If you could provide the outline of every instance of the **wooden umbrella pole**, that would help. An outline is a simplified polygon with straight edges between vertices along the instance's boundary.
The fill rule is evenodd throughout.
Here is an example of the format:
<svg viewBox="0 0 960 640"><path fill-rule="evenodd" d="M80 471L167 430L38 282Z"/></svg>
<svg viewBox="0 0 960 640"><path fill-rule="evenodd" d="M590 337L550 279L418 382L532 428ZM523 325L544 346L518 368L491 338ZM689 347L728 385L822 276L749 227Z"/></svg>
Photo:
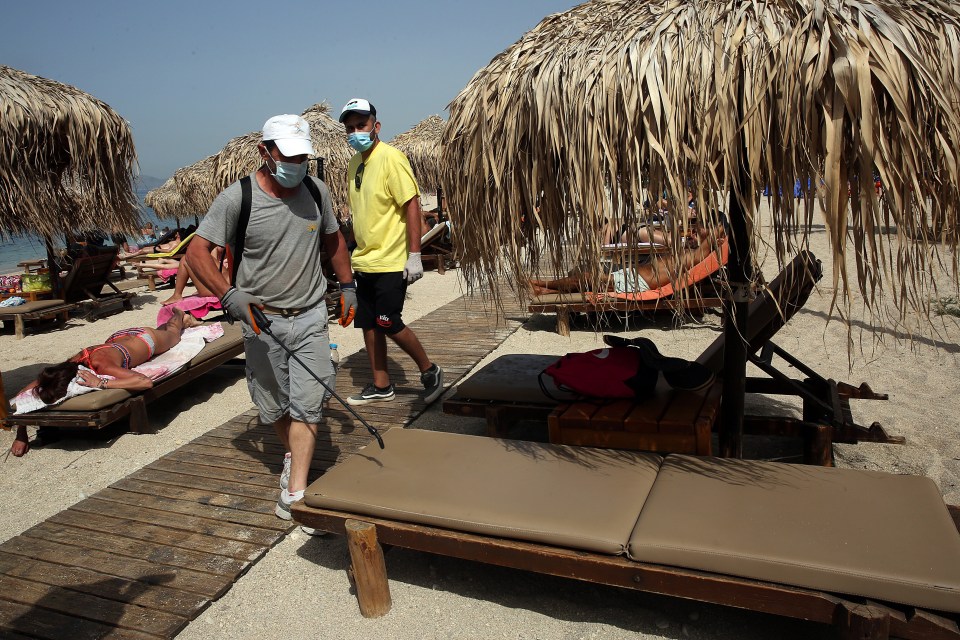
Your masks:
<svg viewBox="0 0 960 640"><path fill-rule="evenodd" d="M750 235L744 203L752 187L748 170L747 146L744 139L745 130L741 129L736 188L731 188L729 196L729 217L731 228L731 248L728 266L729 300L724 307L725 336L724 357L724 385L719 433L720 456L742 458L743 421L746 379L747 346L746 342L750 285L753 273L750 251ZM738 86L738 101L741 126L745 112L743 81ZM741 59L738 77L743 78L743 63Z"/></svg>

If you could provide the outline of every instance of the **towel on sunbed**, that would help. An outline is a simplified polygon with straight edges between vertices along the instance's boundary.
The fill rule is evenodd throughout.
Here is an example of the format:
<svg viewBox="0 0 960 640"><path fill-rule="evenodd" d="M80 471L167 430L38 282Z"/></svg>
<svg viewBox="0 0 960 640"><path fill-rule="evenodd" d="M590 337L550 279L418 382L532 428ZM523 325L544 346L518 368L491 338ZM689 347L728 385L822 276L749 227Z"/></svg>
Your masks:
<svg viewBox="0 0 960 640"><path fill-rule="evenodd" d="M211 342L223 335L223 326L219 322L197 327L192 327L185 330L179 343L171 349L132 369L156 381L162 380L180 370L203 349L206 342ZM55 402L48 405L37 396L35 388L20 393L10 401L14 408L14 415L24 414L57 405L72 397L99 390L81 385L74 380L70 382L65 396ZM100 376L111 380L112 376ZM89 370L81 365L82 369Z"/></svg>
<svg viewBox="0 0 960 640"><path fill-rule="evenodd" d="M13 296L0 302L0 307L6 307L19 306L24 304L27 302L24 298L17 296Z"/></svg>
<svg viewBox="0 0 960 640"><path fill-rule="evenodd" d="M189 313L198 319L202 319L212 311L222 309L219 298L212 296L207 297L195 296L188 296L179 301L162 307L158 313L157 320L158 326L167 322L173 315L173 309L177 308Z"/></svg>

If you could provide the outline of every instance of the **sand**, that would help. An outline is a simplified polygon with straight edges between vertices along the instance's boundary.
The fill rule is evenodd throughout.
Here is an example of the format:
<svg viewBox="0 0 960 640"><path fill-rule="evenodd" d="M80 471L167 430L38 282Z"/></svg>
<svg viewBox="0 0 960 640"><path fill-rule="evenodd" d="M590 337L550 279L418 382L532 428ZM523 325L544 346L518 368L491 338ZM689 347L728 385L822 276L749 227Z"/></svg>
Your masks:
<svg viewBox="0 0 960 640"><path fill-rule="evenodd" d="M360 615L346 575L348 559L345 541L338 537L310 538L296 529L182 632L181 638L431 638L678 638L826 638L830 632L826 627L725 608L641 594L396 549L387 555L394 609L382 619L366 620ZM923 327L910 343L885 330L873 337L865 316L854 317L854 351L847 353L848 330L840 321L827 322L833 276L827 263L822 287L774 340L825 376L854 383L868 382L876 391L890 393L890 401L854 401L854 417L864 425L878 420L890 434L905 436L906 445L868 444L835 446L837 466L926 475L934 480L949 503L960 504L960 420L958 416L960 329L955 318L936 318L937 328ZM156 434L135 435L112 432L99 437L68 437L18 458L3 461L0 540L6 540L252 407L243 378L226 373L208 376L192 398L178 393L163 409L151 407L152 421L161 427ZM166 291L140 293L134 310L90 323L72 319L65 328L17 339L0 334L4 384L10 397L45 363L60 361L81 346L96 343L115 329L153 322ZM699 354L719 331L719 316L708 314L700 321L676 326L670 317L631 320L629 327L613 319L609 331L653 338L665 353L692 358ZM553 333L553 316L533 316L482 363L506 353L560 354L597 348L602 336L586 324L575 325L570 338ZM461 295L463 286L456 269L441 276L432 271L412 287L404 316L411 321ZM482 434L483 421L445 416L437 403L414 423L413 427ZM332 338L344 357L360 349L360 331L332 326ZM750 401L751 410L797 411L797 403L770 398ZM819 257L828 256L825 232L812 237L812 248ZM770 256L762 267L771 278L778 269ZM8 448L13 433L1 433L0 447Z"/></svg>

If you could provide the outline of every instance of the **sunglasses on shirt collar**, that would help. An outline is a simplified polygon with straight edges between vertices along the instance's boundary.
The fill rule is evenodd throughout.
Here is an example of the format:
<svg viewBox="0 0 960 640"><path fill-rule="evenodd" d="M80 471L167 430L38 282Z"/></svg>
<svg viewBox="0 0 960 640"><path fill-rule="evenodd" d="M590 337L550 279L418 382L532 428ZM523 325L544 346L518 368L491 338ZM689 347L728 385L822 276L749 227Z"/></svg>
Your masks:
<svg viewBox="0 0 960 640"><path fill-rule="evenodd" d="M355 189L359 190L362 183L362 179L365 165L362 161L358 166L354 177Z"/></svg>

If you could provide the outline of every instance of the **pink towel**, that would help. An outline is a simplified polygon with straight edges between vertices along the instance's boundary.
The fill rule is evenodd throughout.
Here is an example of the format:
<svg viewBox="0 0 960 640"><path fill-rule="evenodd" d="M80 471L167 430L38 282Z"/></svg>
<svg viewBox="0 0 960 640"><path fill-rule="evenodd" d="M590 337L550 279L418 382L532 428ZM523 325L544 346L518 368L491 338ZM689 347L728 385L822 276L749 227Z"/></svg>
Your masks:
<svg viewBox="0 0 960 640"><path fill-rule="evenodd" d="M199 319L203 318L212 311L221 309L221 305L219 299L215 297L188 296L177 302L169 305L162 306L157 317L157 324L158 326L167 322L173 317L173 308L177 308L190 313L195 317Z"/></svg>
<svg viewBox="0 0 960 640"><path fill-rule="evenodd" d="M157 274L160 276L161 280L165 282L172 277L174 277L177 275L178 269L173 268L169 269L160 269Z"/></svg>

